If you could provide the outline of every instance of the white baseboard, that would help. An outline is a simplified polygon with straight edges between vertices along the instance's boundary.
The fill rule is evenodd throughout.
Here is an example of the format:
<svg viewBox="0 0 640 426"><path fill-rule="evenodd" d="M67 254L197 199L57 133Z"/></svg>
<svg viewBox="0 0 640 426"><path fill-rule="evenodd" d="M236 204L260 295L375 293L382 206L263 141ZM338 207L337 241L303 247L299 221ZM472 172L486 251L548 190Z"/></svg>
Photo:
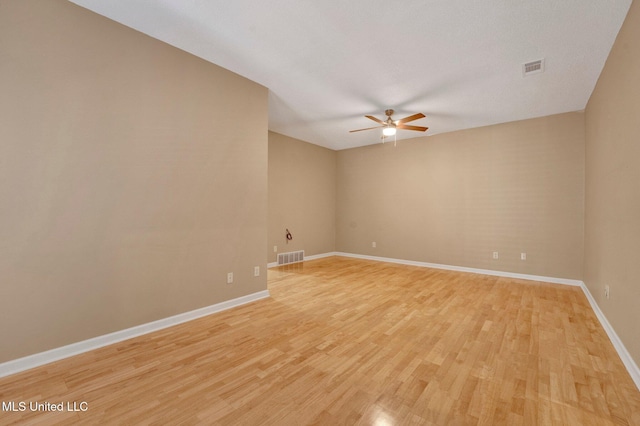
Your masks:
<svg viewBox="0 0 640 426"><path fill-rule="evenodd" d="M82 341L0 364L0 378L76 355L139 336L212 314L223 311L258 300L269 297L269 290L262 291L212 305L148 323Z"/></svg>
<svg viewBox="0 0 640 426"><path fill-rule="evenodd" d="M373 256L339 252L335 252L333 255L379 261L407 265L440 269L463 272L467 272L494 276L537 281L559 284L578 286L582 286L582 281L571 279L550 277L525 274L483 269L465 267L406 260Z"/></svg>
<svg viewBox="0 0 640 426"><path fill-rule="evenodd" d="M334 252L329 252L327 253L317 254L315 255L305 256L305 260L312 260L324 258L334 256L337 254Z"/></svg>
<svg viewBox="0 0 640 426"><path fill-rule="evenodd" d="M613 328L608 321L588 289L584 282L582 282L581 287L593 310L617 352L630 375L639 391L640 389L640 369L631 356Z"/></svg>

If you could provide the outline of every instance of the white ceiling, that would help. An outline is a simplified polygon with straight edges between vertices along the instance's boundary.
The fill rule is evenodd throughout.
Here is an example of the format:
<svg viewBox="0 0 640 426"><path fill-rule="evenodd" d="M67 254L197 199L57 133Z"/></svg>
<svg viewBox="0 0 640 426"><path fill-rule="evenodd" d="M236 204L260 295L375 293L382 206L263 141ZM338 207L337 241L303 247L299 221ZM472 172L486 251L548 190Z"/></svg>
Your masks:
<svg viewBox="0 0 640 426"><path fill-rule="evenodd" d="M395 120L420 111L428 116L410 124L429 127L427 135L584 109L632 0L326 0L322 1L302 0L71 0L82 6L237 73L269 88L269 130L333 149L351 148L380 142L380 130L352 133L347 131L377 125L362 116L369 114L383 119L385 108L396 109ZM545 73L522 77L522 63L545 58ZM424 134L406 130L398 132L398 140Z"/></svg>

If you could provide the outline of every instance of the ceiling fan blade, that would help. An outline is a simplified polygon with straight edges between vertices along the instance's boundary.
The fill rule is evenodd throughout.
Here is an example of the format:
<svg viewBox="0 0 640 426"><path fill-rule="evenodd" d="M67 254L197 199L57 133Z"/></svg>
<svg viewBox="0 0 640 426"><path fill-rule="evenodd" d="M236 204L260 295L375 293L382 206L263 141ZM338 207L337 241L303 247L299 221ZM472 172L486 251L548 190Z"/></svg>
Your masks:
<svg viewBox="0 0 640 426"><path fill-rule="evenodd" d="M427 117L423 114L421 113L417 113L412 115L396 121L395 123L397 124L401 124L416 120L422 118Z"/></svg>
<svg viewBox="0 0 640 426"><path fill-rule="evenodd" d="M428 127L417 126L409 125L399 124L395 127L398 129L409 130L417 131L421 131L423 132L429 129L428 128Z"/></svg>
<svg viewBox="0 0 640 426"><path fill-rule="evenodd" d="M349 131L350 133L354 132L358 132L361 131L374 129L386 127L387 126L376 126L374 127L366 128L354 130Z"/></svg>
<svg viewBox="0 0 640 426"><path fill-rule="evenodd" d="M365 115L365 117L370 119L380 124L386 125L387 124L383 121L373 116L369 115Z"/></svg>

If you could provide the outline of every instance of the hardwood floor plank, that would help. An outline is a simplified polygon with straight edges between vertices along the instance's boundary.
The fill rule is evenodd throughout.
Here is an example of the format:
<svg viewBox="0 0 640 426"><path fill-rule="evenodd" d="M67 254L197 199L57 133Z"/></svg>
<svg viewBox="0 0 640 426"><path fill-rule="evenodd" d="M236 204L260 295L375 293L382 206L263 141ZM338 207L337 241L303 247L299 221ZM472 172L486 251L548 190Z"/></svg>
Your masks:
<svg viewBox="0 0 640 426"><path fill-rule="evenodd" d="M230 424L261 425L446 424L479 425L517 424L640 425L640 395L580 289L574 287L361 260L333 257L269 270L269 289L272 297L1 379L0 401L88 402L87 412L0 412L0 424Z"/></svg>

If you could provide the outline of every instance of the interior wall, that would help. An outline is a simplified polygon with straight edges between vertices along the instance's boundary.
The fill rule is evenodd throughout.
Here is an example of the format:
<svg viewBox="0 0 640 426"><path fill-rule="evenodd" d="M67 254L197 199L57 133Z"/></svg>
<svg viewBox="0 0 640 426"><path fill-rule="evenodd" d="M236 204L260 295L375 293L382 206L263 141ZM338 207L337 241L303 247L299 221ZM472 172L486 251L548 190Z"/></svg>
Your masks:
<svg viewBox="0 0 640 426"><path fill-rule="evenodd" d="M275 263L278 253L300 250L305 250L306 256L331 252L335 251L336 171L336 152L332 150L308 143L273 132L269 132L268 176L269 204L268 260ZM293 237L289 242L286 238L286 228L290 231Z"/></svg>
<svg viewBox="0 0 640 426"><path fill-rule="evenodd" d="M586 175L585 266L584 281L599 306L637 364L640 365L640 262L640 163L640 41L640 3L633 2L586 108ZM606 285L610 286L610 299L604 298L604 289Z"/></svg>
<svg viewBox="0 0 640 426"><path fill-rule="evenodd" d="M47 350L266 289L267 197L267 89L219 67L65 1L0 1L0 252L0 362ZM227 285L226 272L235 272L235 283ZM261 266L264 274L254 278L253 266Z"/></svg>
<svg viewBox="0 0 640 426"><path fill-rule="evenodd" d="M576 112L400 141L396 145L387 143L340 151L337 156L338 189L337 194L337 250L351 253L571 279L582 279L584 178L584 113ZM499 259L493 259L493 251L498 252ZM519 259L524 251L527 260Z"/></svg>

